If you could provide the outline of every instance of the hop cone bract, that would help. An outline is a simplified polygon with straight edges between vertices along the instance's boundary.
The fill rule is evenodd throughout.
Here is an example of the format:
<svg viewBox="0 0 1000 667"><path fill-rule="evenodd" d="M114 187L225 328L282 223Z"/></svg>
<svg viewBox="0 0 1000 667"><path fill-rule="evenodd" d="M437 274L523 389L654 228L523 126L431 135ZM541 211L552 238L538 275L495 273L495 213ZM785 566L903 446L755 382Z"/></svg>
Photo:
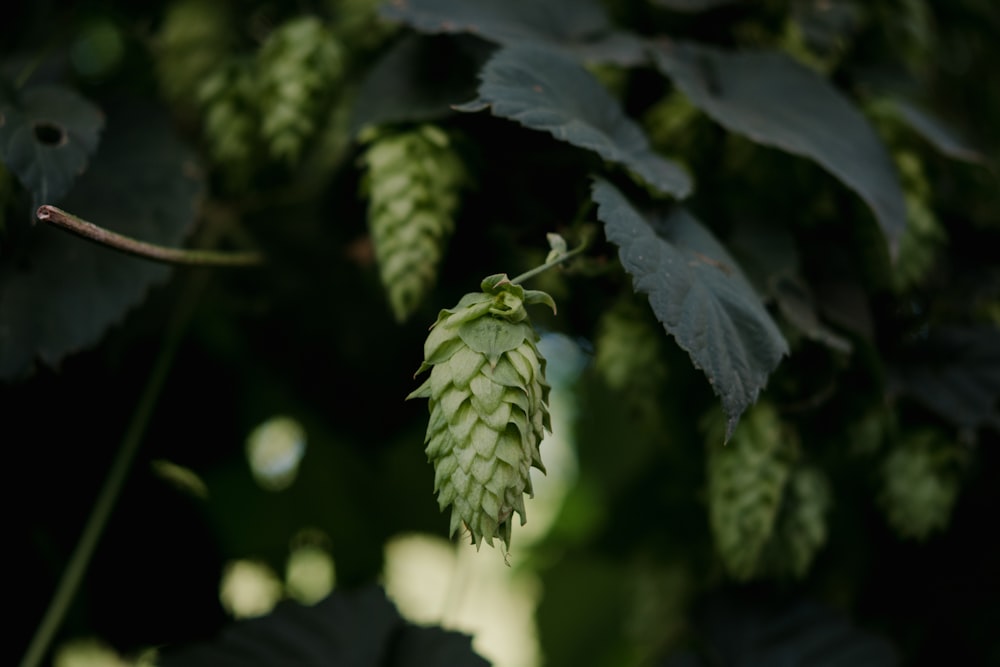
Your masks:
<svg viewBox="0 0 1000 667"><path fill-rule="evenodd" d="M363 185L369 199L368 221L382 282L397 320L404 321L414 312L436 281L438 266L454 228L453 218L459 203L459 191L467 180L466 170L447 133L433 125L423 125L417 128L399 131L373 130L367 133L368 146L361 159L368 170Z"/></svg>
<svg viewBox="0 0 1000 667"><path fill-rule="evenodd" d="M494 537L500 538L509 550L513 511L519 514L522 526L526 519L523 494L534 494L529 472L531 467L544 471L538 448L545 430L551 430L548 408L549 387L545 380L545 361L536 347L538 336L529 321L524 305L543 302L556 310L550 296L540 291L527 291L509 281L505 275L493 275L482 281L482 292L466 294L454 308L442 310L425 343L425 359L416 374L430 370L430 376L407 398L428 397L430 417L425 439L427 457L435 467L435 487L440 508L452 507L450 534L455 534L464 526L470 531L472 543L479 547L483 538L492 546Z"/></svg>

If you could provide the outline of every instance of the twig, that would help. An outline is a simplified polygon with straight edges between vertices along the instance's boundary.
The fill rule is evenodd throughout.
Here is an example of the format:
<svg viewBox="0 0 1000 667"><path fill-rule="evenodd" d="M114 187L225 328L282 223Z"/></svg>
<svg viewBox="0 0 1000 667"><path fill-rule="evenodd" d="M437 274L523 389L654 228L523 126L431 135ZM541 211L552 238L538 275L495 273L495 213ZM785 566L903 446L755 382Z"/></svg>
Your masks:
<svg viewBox="0 0 1000 667"><path fill-rule="evenodd" d="M83 238L128 254L163 263L212 267L247 267L258 266L264 263L264 256L256 252L234 252L172 248L144 242L103 228L51 205L41 205L37 211L35 217Z"/></svg>

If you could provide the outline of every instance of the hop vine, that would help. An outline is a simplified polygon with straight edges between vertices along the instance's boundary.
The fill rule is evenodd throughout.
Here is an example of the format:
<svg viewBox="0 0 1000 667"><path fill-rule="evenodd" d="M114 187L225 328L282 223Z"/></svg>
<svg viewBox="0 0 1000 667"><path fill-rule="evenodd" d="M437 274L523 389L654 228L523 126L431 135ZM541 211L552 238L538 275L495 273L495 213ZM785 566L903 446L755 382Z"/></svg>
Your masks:
<svg viewBox="0 0 1000 667"><path fill-rule="evenodd" d="M535 344L539 337L529 321L525 305L541 303L556 309L553 300L545 292L527 291L501 274L487 277L481 284L482 291L465 295L454 308L441 311L424 345L425 359L416 374L431 371L424 383L407 398L428 398L430 416L425 438L427 458L435 468L435 490L441 510L451 506L450 532L453 536L465 526L478 549L484 539L492 546L494 538L499 538L509 551L513 513L518 512L522 526L526 519L523 495L533 496L530 467L545 471L538 448L546 430L551 431L548 403L550 389L545 378L545 361Z"/></svg>
<svg viewBox="0 0 1000 667"><path fill-rule="evenodd" d="M408 319L422 303L426 295L436 282L439 265L454 229L454 217L459 204L460 189L468 183L467 171L448 134L434 125L423 125L416 128L396 131L372 129L365 132L364 140L368 143L360 162L368 169L361 186L368 197L368 221L381 278L393 313L399 322Z"/></svg>

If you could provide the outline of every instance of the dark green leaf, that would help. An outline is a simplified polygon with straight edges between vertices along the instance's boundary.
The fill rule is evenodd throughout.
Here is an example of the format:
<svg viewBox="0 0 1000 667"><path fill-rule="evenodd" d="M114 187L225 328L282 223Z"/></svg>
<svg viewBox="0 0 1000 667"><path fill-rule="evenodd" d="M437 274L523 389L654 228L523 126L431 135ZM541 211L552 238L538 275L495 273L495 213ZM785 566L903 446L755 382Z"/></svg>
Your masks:
<svg viewBox="0 0 1000 667"><path fill-rule="evenodd" d="M801 277L800 260L792 235L785 229L744 220L730 239L730 247L739 258L747 276L759 292L776 303L785 319L806 336L839 351L848 352L852 349L851 342L838 334L821 321L816 309L816 301L808 284Z"/></svg>
<svg viewBox="0 0 1000 667"><path fill-rule="evenodd" d="M38 223L13 255L6 256L0 264L0 379L10 379L29 374L37 359L52 366L72 352L95 343L131 307L142 301L149 287L168 278L169 268L103 248L51 227ZM170 133L168 119L144 109L122 109L114 115L100 153L63 202L65 209L104 227L146 241L167 245L178 245L194 218L202 181L195 175L193 156Z"/></svg>
<svg viewBox="0 0 1000 667"><path fill-rule="evenodd" d="M730 434L742 412L753 403L782 356L788 352L787 344L754 290L742 274L740 268L708 230L683 208L676 208L669 214L659 211L641 214L615 187L604 181L597 181L593 189L593 199L599 205L598 216L604 223L608 239L617 245L624 268L631 274L635 290L648 295L651 307L659 320L707 377L722 402Z"/></svg>
<svg viewBox="0 0 1000 667"><path fill-rule="evenodd" d="M569 57L547 48L530 45L503 48L483 68L478 100L455 108L473 112L490 106L494 115L516 121L529 128L546 131L559 140L594 151L607 160L621 165L634 172L659 191L680 198L686 197L692 189L690 178L680 166L655 154L639 126L625 115L620 105L589 72Z"/></svg>
<svg viewBox="0 0 1000 667"><path fill-rule="evenodd" d="M783 665L808 665L812 667L893 667L898 664L898 658L892 646L883 639L853 627L849 621L831 610L810 601L774 602L719 596L708 600L698 612L696 625L708 655L703 658L688 653L675 656L665 662L665 667L699 667L719 664L737 667L773 667Z"/></svg>
<svg viewBox="0 0 1000 667"><path fill-rule="evenodd" d="M505 45L520 43L543 43L574 53L588 61L633 65L647 60L641 40L630 33L614 29L601 3L595 0L468 0L397 0L384 6L382 13L385 18L401 21L420 31L432 33L466 32Z"/></svg>
<svg viewBox="0 0 1000 667"><path fill-rule="evenodd" d="M87 168L88 160L97 148L104 118L100 110L71 89L53 85L33 87L7 94L0 93L0 158L30 192L36 205L44 203L56 204L70 190L78 176Z"/></svg>
<svg viewBox="0 0 1000 667"><path fill-rule="evenodd" d="M726 128L759 143L812 159L856 192L872 209L893 255L906 224L906 210L900 183L888 153L869 123L850 101L822 77L783 54L774 52L731 53L691 43L669 42L653 50L657 65L693 103Z"/></svg>
<svg viewBox="0 0 1000 667"><path fill-rule="evenodd" d="M411 35L396 43L369 71L361 86L354 107L351 134L355 134L364 126L390 123L432 120L454 112L450 105L469 99L476 91L476 73L489 54L490 46L473 38L429 37Z"/></svg>
<svg viewBox="0 0 1000 667"><path fill-rule="evenodd" d="M974 163L984 162L985 158L980 152L970 147L958 136L954 130L942 121L914 104L905 100L897 99L894 103L902 119L917 133L930 143L944 155L954 159Z"/></svg>
<svg viewBox="0 0 1000 667"><path fill-rule="evenodd" d="M911 397L963 429L972 430L987 426L1000 431L1000 330L993 326L955 327L937 329L906 347L891 375L895 391Z"/></svg>
<svg viewBox="0 0 1000 667"><path fill-rule="evenodd" d="M335 592L314 606L309 607L294 603L284 603L268 616L237 623L227 628L215 642L195 645L166 652L157 663L162 667L274 667L280 665L293 665L297 667L325 667L333 665L348 667L409 667L418 665L430 667L483 667L489 664L473 652L468 636L435 628L420 628L405 622L379 588L371 587L350 593Z"/></svg>

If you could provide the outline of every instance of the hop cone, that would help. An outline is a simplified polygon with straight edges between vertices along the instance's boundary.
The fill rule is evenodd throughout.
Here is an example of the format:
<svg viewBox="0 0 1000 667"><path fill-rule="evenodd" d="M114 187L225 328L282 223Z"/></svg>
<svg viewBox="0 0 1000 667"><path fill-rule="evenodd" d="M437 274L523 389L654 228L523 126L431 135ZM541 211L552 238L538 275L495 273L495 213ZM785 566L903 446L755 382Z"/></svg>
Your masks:
<svg viewBox="0 0 1000 667"><path fill-rule="evenodd" d="M154 42L154 54L159 83L166 99L174 103L184 105L189 104L196 99L200 87L204 81L228 55L233 35L232 27L233 21L224 2L197 0L176 0L169 5Z"/></svg>
<svg viewBox="0 0 1000 667"><path fill-rule="evenodd" d="M800 579L806 575L815 556L825 543L827 538L826 516L831 504L831 494L828 480L820 469L812 467L799 467L794 470L789 480L783 500L775 532L765 550L763 568L776 576L789 575Z"/></svg>
<svg viewBox="0 0 1000 667"><path fill-rule="evenodd" d="M252 62L238 58L225 60L199 86L198 99L203 111L203 130L210 154L216 163L233 167L238 170L249 169L248 161L253 157L257 143L258 122L254 76Z"/></svg>
<svg viewBox="0 0 1000 667"><path fill-rule="evenodd" d="M763 400L752 407L742 419L728 444L724 444L725 419L718 415L708 429L708 454L707 465L709 518L716 549L728 573L737 580L746 581L759 575L762 555L777 526L778 515L797 451L795 436L781 423L773 406Z"/></svg>
<svg viewBox="0 0 1000 667"><path fill-rule="evenodd" d="M430 377L407 398L428 397L430 417L426 435L426 454L435 467L435 487L440 508L452 507L450 532L453 536L463 525L470 531L472 543L479 547L483 538L491 545L497 536L509 550L513 511L519 513L522 526L526 519L522 494L533 494L529 471L532 466L544 471L538 448L545 430L551 430L547 403L549 388L545 380L545 363L535 344L538 338L526 315L525 304L544 303L556 310L551 298L543 292L529 291L511 283L505 275L492 275L482 282L482 292L466 294L453 309L442 310L425 343L425 359L416 374L430 370Z"/></svg>
<svg viewBox="0 0 1000 667"><path fill-rule="evenodd" d="M344 69L344 58L340 44L318 18L306 16L294 19L280 26L269 35L257 55L257 80L261 121L260 131L271 157L291 163L297 160L305 144L317 131L317 118L326 107L335 86L341 77Z"/></svg>
<svg viewBox="0 0 1000 667"><path fill-rule="evenodd" d="M436 281L438 266L454 227L453 217L459 204L458 192L467 180L464 164L452 147L448 135L435 126L424 125L415 129L396 132L379 131L369 132L369 144L361 160L368 170L363 186L369 197L368 220L381 278L394 314L399 321L404 321L415 311Z"/></svg>
<svg viewBox="0 0 1000 667"><path fill-rule="evenodd" d="M899 252L893 276L897 291L922 283L935 265L941 245L948 239L932 208L932 194L920 157L910 151L898 151L894 157L901 176L907 212L906 228L900 239Z"/></svg>
<svg viewBox="0 0 1000 667"><path fill-rule="evenodd" d="M923 431L905 435L888 455L883 464L883 486L879 500L890 524L902 538L926 539L933 531L943 529L947 526L959 489L959 481L953 469L957 454L953 446L935 431Z"/></svg>

